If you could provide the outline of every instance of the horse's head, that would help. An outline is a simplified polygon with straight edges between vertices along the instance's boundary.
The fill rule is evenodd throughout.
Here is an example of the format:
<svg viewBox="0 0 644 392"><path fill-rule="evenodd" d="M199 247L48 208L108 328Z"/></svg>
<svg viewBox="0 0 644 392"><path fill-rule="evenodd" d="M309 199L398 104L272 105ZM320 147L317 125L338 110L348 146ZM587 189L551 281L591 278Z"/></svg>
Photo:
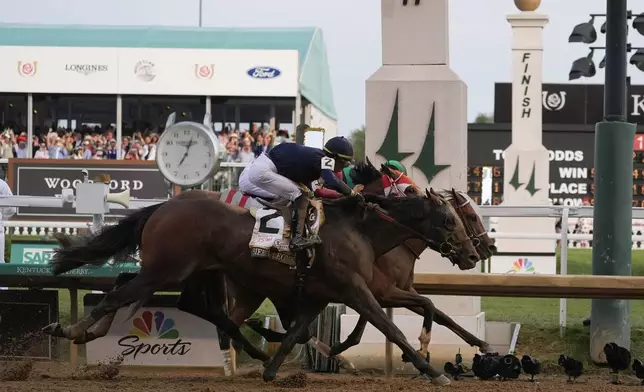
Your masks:
<svg viewBox="0 0 644 392"><path fill-rule="evenodd" d="M432 190L430 190L423 196L414 196L396 198L386 197L376 197L375 201L383 208L396 223L414 231L414 236L424 240L430 248L447 258L463 270L474 268L479 259L478 254L466 232L463 223L453 207L449 202ZM367 201L373 201L375 197L367 197Z"/></svg>
<svg viewBox="0 0 644 392"><path fill-rule="evenodd" d="M383 174L372 164L368 158L363 161L359 161L348 171L349 173L348 179L345 171L345 181L351 186L358 184L365 186L362 193L376 195L385 195L385 187L383 179Z"/></svg>
<svg viewBox="0 0 644 392"><path fill-rule="evenodd" d="M465 227L466 231L477 251L482 259L486 259L492 256L496 249L493 239L489 237L481 219L476 210L476 205L472 199L463 192L455 190L453 187L450 191L445 191L441 192L442 196L449 201L456 210Z"/></svg>

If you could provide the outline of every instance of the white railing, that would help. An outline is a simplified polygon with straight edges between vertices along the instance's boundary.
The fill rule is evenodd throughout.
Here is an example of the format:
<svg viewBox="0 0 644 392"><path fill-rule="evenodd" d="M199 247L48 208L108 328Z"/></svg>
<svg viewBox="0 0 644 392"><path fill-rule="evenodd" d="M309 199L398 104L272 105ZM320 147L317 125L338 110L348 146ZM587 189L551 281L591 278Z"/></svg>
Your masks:
<svg viewBox="0 0 644 392"><path fill-rule="evenodd" d="M550 217L555 218L562 217L562 222L561 233L510 233L490 232L489 235L494 238L517 239L547 239L560 240L561 245L560 262L560 275L567 275L568 253L568 245L570 240L574 240L575 238L592 240L592 235L588 234L569 234L569 218L573 217L582 218L593 218L593 207L589 206L576 207L558 206L480 206L480 212L486 226L489 230L490 217L515 217L519 218L536 217ZM565 329L567 321L567 298L560 298L560 319L559 323L561 331ZM633 220L637 220L644 219L644 208L632 208L632 216ZM632 241L640 241L644 240L644 236L638 235L632 235Z"/></svg>

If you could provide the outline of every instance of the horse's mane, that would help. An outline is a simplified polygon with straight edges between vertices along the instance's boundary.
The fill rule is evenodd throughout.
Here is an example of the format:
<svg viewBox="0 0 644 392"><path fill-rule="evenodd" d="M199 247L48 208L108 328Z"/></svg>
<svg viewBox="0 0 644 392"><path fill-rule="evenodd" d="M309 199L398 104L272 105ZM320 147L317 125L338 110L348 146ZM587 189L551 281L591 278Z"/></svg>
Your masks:
<svg viewBox="0 0 644 392"><path fill-rule="evenodd" d="M418 220L427 218L428 212L429 211L426 207L427 198L423 196L411 195L404 197L389 197L377 195L365 194L364 195L366 202L375 203L387 211L389 215L398 219L405 220Z"/></svg>
<svg viewBox="0 0 644 392"><path fill-rule="evenodd" d="M365 185L370 184L382 178L383 174L375 167L369 162L365 160L357 161L351 171L352 179L356 184L360 184Z"/></svg>

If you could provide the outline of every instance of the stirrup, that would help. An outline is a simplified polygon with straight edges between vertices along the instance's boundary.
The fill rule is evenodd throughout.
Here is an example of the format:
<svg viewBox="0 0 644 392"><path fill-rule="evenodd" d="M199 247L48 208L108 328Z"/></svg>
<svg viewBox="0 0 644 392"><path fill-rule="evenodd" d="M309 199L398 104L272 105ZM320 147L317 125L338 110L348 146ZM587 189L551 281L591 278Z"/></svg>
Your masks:
<svg viewBox="0 0 644 392"><path fill-rule="evenodd" d="M291 250L302 250L321 243L321 241L318 236L313 235L308 237L297 237L292 239L289 245Z"/></svg>

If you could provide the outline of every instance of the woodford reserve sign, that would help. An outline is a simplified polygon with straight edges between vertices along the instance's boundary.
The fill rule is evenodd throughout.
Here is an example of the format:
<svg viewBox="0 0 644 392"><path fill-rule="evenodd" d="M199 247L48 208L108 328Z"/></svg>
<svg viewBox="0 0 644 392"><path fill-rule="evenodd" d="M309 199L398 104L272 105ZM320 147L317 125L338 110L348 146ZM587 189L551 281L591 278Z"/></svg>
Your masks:
<svg viewBox="0 0 644 392"><path fill-rule="evenodd" d="M154 161L110 160L51 160L29 159L9 159L7 182L15 195L60 197L62 189L76 189L77 185L83 181L82 169L87 169L90 179L100 174L109 175L111 180L109 187L111 193L118 193L130 188L131 199L168 199L168 188ZM87 220L89 215L76 214L73 207L61 208L20 207L12 219L19 220ZM132 211L113 204L114 213L105 216L109 217L122 216Z"/></svg>

